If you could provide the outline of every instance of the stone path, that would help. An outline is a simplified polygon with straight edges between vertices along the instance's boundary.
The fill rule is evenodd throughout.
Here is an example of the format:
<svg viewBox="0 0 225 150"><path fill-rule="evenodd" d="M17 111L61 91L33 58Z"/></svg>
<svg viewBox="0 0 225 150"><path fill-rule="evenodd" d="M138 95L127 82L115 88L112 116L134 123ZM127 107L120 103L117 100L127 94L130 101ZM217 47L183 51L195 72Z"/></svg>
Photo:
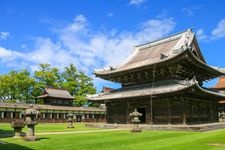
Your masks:
<svg viewBox="0 0 225 150"><path fill-rule="evenodd" d="M118 131L122 130L126 130L128 129L123 129L119 128L121 129L110 129L100 130L96 130L82 131L74 131L60 132L49 132L35 133L35 135L48 135L63 134L73 134L84 133L88 133L103 132Z"/></svg>

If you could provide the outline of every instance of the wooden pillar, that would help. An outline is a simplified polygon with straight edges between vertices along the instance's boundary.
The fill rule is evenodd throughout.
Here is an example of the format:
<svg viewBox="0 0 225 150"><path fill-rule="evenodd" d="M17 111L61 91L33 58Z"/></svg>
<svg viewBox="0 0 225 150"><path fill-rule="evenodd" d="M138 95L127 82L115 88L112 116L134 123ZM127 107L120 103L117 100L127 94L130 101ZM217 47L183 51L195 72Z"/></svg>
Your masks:
<svg viewBox="0 0 225 150"><path fill-rule="evenodd" d="M61 124L61 110L59 110L59 121Z"/></svg>
<svg viewBox="0 0 225 150"><path fill-rule="evenodd" d="M130 107L129 100L127 100L127 122L126 120L127 124L129 124L129 111Z"/></svg>
<svg viewBox="0 0 225 150"><path fill-rule="evenodd" d="M183 98L184 97L181 97L183 108L183 123L185 126L187 118L186 113L186 107L185 102Z"/></svg>
<svg viewBox="0 0 225 150"><path fill-rule="evenodd" d="M216 110L216 116L215 114L216 117L214 121L214 122L217 121L215 122L219 121L219 117L217 112L219 111L219 104L215 102L214 103L214 104L216 108L215 112Z"/></svg>
<svg viewBox="0 0 225 150"><path fill-rule="evenodd" d="M201 123L201 119L200 108L200 104L198 100L197 101L197 108L198 120L199 125Z"/></svg>
<svg viewBox="0 0 225 150"><path fill-rule="evenodd" d="M104 100L104 102L106 110L104 115L106 123L108 123L108 118L107 120L108 113L107 112L109 108L108 103L107 105L106 100ZM95 117L94 120L97 121L96 115L93 117ZM108 107L108 108L107 109L107 107Z"/></svg>
<svg viewBox="0 0 225 150"><path fill-rule="evenodd" d="M207 122L212 122L211 117L210 102L208 101L207 102L208 115L208 118Z"/></svg>
<svg viewBox="0 0 225 150"><path fill-rule="evenodd" d="M190 123L192 124L193 121L192 116L193 112L191 111L193 110L192 107L192 100L190 98L189 100L190 106L189 104L190 108L189 106L190 112Z"/></svg>
<svg viewBox="0 0 225 150"><path fill-rule="evenodd" d="M153 124L153 104L152 95L150 98L150 109L151 113L150 111L150 116L151 122L150 120L152 126Z"/></svg>
<svg viewBox="0 0 225 150"><path fill-rule="evenodd" d="M113 123L118 123L118 109L119 109L117 105L118 102L114 102L114 107L116 115L115 113L115 119Z"/></svg>
<svg viewBox="0 0 225 150"><path fill-rule="evenodd" d="M150 98L148 102L147 100L146 116L146 122L147 124L151 124L151 105Z"/></svg>
<svg viewBox="0 0 225 150"><path fill-rule="evenodd" d="M168 100L168 124L171 124L171 109L170 100L168 98L167 102Z"/></svg>

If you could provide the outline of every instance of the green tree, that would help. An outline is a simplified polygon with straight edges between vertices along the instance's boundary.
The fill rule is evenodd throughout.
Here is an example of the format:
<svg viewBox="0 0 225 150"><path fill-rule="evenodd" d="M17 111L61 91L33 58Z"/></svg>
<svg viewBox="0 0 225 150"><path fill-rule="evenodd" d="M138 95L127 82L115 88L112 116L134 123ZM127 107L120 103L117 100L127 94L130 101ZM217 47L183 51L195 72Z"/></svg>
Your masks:
<svg viewBox="0 0 225 150"><path fill-rule="evenodd" d="M76 98L75 103L78 106L84 105L87 102L85 98L86 94L94 94L96 93L96 89L95 89L93 84L92 82L92 78L89 77L82 72L80 72L79 81L79 89L76 94L75 97Z"/></svg>
<svg viewBox="0 0 225 150"><path fill-rule="evenodd" d="M64 70L64 72L62 72L62 77L64 82L62 83L62 87L68 90L71 95L75 95L77 93L79 86L78 79L79 81L79 72L78 72L76 67L74 65L70 64L69 67L65 67Z"/></svg>
<svg viewBox="0 0 225 150"><path fill-rule="evenodd" d="M0 75L0 101L13 101L17 100L27 102L31 100L34 101L35 97L41 95L45 87L48 86L59 88L64 88L68 90L71 95L75 98L74 104L77 106L82 106L87 102L85 98L86 94L95 94L96 90L92 82L92 79L83 72L80 71L72 64L64 68L63 72L60 72L58 68L53 68L48 64L40 64L40 69L34 72L34 76L30 78L30 74L27 70L17 71L12 71L5 75Z"/></svg>
<svg viewBox="0 0 225 150"><path fill-rule="evenodd" d="M35 71L34 75L36 82L37 82L43 85L43 86L47 86L60 87L61 81L62 83L61 78L61 76L58 68L51 68L50 64L41 64L39 65L40 69L41 70Z"/></svg>
<svg viewBox="0 0 225 150"><path fill-rule="evenodd" d="M70 93L72 95L75 97L75 101L74 102L76 106L81 106L85 104L87 102L85 98L86 94L93 94L97 91L96 90L92 82L92 78L89 77L84 73L80 71L78 71L76 67L72 64L70 64L69 67L65 67L64 70L63 74L62 72L63 81L64 81L62 85L63 88L67 89Z"/></svg>
<svg viewBox="0 0 225 150"><path fill-rule="evenodd" d="M17 100L22 101L28 101L34 99L34 98L31 93L32 93L34 82L33 78L30 77L30 73L26 70L21 70L23 71L12 71L5 75L0 76L0 95L1 101L13 101Z"/></svg>
<svg viewBox="0 0 225 150"><path fill-rule="evenodd" d="M3 101L11 100L10 89L10 84L9 86L10 80L8 75L1 75L0 78L0 100Z"/></svg>
<svg viewBox="0 0 225 150"><path fill-rule="evenodd" d="M51 64L39 64L40 70L35 71L34 76L35 83L34 88L33 95L36 97L40 95L44 89L44 88L48 86L53 87L60 88L61 83L62 85L62 80L61 75L58 68L53 68L49 65Z"/></svg>
<svg viewBox="0 0 225 150"><path fill-rule="evenodd" d="M32 93L34 83L34 79L30 77L30 73L26 70L21 70L23 71L12 73L11 77L15 77L12 80L14 79L14 84L15 82L16 88L15 86L16 91L15 95L17 100L19 100L28 101L34 99L34 98L31 93Z"/></svg>

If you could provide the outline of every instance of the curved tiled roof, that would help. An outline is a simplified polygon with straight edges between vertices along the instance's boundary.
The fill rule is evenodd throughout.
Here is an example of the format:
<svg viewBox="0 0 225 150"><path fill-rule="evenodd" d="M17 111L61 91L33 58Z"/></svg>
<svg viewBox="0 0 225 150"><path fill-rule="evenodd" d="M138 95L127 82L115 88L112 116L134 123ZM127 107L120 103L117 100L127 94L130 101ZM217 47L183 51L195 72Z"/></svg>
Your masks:
<svg viewBox="0 0 225 150"><path fill-rule="evenodd" d="M166 82L159 83L155 83L153 87L151 84L140 85L138 86L132 86L128 88L123 88L116 90L113 91L109 93L102 93L88 96L87 99L93 101L99 101L117 99L135 97L151 96L152 95L156 96L157 95L172 93L181 91L189 88L198 89L199 92L204 92L204 94L208 94L213 95L220 98L225 98L225 95L216 92L210 91L199 86L197 81L195 79L189 80L175 81L166 83Z"/></svg>
<svg viewBox="0 0 225 150"><path fill-rule="evenodd" d="M170 58L175 56L182 52L185 48L186 46L192 44L190 40L194 38L194 33L189 30L187 31L183 32L172 36L155 41L146 44L140 45L135 47L133 53L119 65L117 67L113 67L101 69L98 69L94 70L94 74L98 75L111 73L123 71L132 69L156 63L170 59Z"/></svg>
<svg viewBox="0 0 225 150"><path fill-rule="evenodd" d="M135 47L133 52L124 62L119 65L115 67L111 67L107 68L94 70L94 74L97 76L101 77L105 76L135 69L160 63L165 63L170 60L178 58L179 59L181 55L187 52L188 51L189 55L194 55L194 57L195 61L199 62L200 66L207 68L214 74L218 74L218 76L225 74L225 72L223 72L218 68L212 67L206 64L204 59L198 46L198 45L197 41L193 32L190 29L186 31L166 38L165 38L145 44L141 45ZM192 48L193 44L194 42L194 48ZM195 49L195 52L192 50Z"/></svg>
<svg viewBox="0 0 225 150"><path fill-rule="evenodd" d="M70 95L70 94L66 89L62 89L58 88L47 87L42 95L37 97L37 98L52 97L57 98L70 99L74 99L74 97Z"/></svg>

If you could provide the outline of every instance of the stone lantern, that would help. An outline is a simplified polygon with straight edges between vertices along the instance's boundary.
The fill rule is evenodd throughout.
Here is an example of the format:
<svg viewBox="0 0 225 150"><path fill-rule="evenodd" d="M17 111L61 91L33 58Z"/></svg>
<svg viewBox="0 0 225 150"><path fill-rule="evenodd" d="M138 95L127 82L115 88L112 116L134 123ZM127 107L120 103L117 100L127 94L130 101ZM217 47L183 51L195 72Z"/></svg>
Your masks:
<svg viewBox="0 0 225 150"><path fill-rule="evenodd" d="M22 127L23 129L25 125L23 120L13 120L11 123L11 127L14 128L15 136L13 137L17 138L15 137L20 137L21 135Z"/></svg>
<svg viewBox="0 0 225 150"><path fill-rule="evenodd" d="M34 109L32 104L31 104L28 109L26 109L23 113L23 114L25 118L25 124L26 124L28 128L25 139L27 141L33 141L37 140L37 137L35 135L35 128L34 130L35 125L39 124L38 123L37 119L40 113L38 110Z"/></svg>
<svg viewBox="0 0 225 150"><path fill-rule="evenodd" d="M131 122L133 123L133 130L132 128L131 132L141 132L141 128L139 128L138 123L139 125L140 121L139 117L143 115L136 110L138 109L135 109L134 112L130 113L130 115L132 118Z"/></svg>
<svg viewBox="0 0 225 150"><path fill-rule="evenodd" d="M67 114L67 120L68 124L67 128L74 128L73 123L73 116L75 116L71 113Z"/></svg>

